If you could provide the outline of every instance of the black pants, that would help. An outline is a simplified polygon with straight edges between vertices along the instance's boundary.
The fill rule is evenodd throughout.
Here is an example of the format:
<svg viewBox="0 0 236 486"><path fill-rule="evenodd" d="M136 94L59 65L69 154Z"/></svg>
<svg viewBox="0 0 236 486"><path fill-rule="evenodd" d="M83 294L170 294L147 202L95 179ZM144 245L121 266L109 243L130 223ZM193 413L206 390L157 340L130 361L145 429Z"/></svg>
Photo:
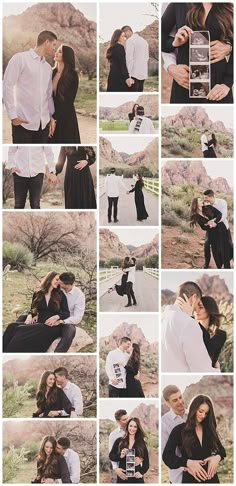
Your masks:
<svg viewBox="0 0 236 486"><path fill-rule="evenodd" d="M29 130L20 125L16 126L12 125L12 138L13 144L23 144L27 143L31 144L35 143L36 144L41 143L46 144L48 143L49 127L49 122L43 130L41 127L41 123L39 129L36 131Z"/></svg>
<svg viewBox="0 0 236 486"><path fill-rule="evenodd" d="M128 304L132 304L132 300L133 300L133 304L136 304L136 300L133 289L133 283L131 282L127 282L126 287L126 291L128 299Z"/></svg>
<svg viewBox="0 0 236 486"><path fill-rule="evenodd" d="M40 209L40 201L43 183L44 175L42 172L33 177L22 177L15 173L13 174L14 188L14 194L15 202L14 209L24 209L27 197L29 191L29 195L30 205L31 209Z"/></svg>
<svg viewBox="0 0 236 486"><path fill-rule="evenodd" d="M118 398L127 396L126 395L126 389L120 389L113 386L109 384L109 397L114 398Z"/></svg>
<svg viewBox="0 0 236 486"><path fill-rule="evenodd" d="M113 209L113 215L114 221L117 221L118 202L119 197L109 197L108 195L108 222L111 222L112 214L112 207Z"/></svg>
<svg viewBox="0 0 236 486"><path fill-rule="evenodd" d="M135 81L134 84L131 86L132 87L127 89L135 92L143 92L144 86L144 81L146 80L140 80L132 76L132 79Z"/></svg>
<svg viewBox="0 0 236 486"><path fill-rule="evenodd" d="M207 150L203 152L204 159L205 158L211 158L211 156L209 150Z"/></svg>
<svg viewBox="0 0 236 486"><path fill-rule="evenodd" d="M204 249L205 265L205 267L209 267L211 256L211 248L208 236L208 232L206 232L205 236Z"/></svg>

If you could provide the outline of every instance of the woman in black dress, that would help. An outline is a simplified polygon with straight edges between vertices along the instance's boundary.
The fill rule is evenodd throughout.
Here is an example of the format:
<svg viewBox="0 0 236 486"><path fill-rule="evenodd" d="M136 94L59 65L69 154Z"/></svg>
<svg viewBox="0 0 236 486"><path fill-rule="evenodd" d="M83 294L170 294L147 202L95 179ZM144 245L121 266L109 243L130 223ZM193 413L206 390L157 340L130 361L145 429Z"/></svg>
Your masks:
<svg viewBox="0 0 236 486"><path fill-rule="evenodd" d="M211 138L208 142L208 158L217 158L217 156L215 150L215 149L217 145L217 140L214 133L212 133Z"/></svg>
<svg viewBox="0 0 236 486"><path fill-rule="evenodd" d="M61 455L56 452L57 440L52 436L46 436L43 440L38 454L37 461L37 474L36 479L31 483L37 483L58 482L59 479L63 483L71 483L70 476L67 464L65 458ZM51 481L46 481L49 479Z"/></svg>
<svg viewBox="0 0 236 486"><path fill-rule="evenodd" d="M45 371L42 375L39 383L36 395L37 411L33 413L33 417L41 418L50 417L48 418L55 417L57 418L62 417L70 417L71 412L73 407L72 407L71 403L65 394L62 389L57 386L54 373L50 371Z"/></svg>
<svg viewBox="0 0 236 486"><path fill-rule="evenodd" d="M92 176L90 170L90 166L96 161L96 156L93 147L61 147L59 157L56 166L56 173L58 174L62 172L66 160L67 160L65 177L64 181L65 203L65 209L96 209L96 200Z"/></svg>
<svg viewBox="0 0 236 486"><path fill-rule="evenodd" d="M129 397L145 397L144 393L142 389L141 383L139 379L135 378L135 376L139 373L140 369L140 347L138 344L134 343L132 345L132 352L128 361L125 367L126 373L126 396Z"/></svg>
<svg viewBox="0 0 236 486"><path fill-rule="evenodd" d="M108 77L107 92L122 92L128 90L128 86L127 81L130 82L129 74L127 69L126 62L125 50L124 46L126 39L125 33L118 29L113 32L110 43L108 50L107 48L106 57L110 64L110 69Z"/></svg>
<svg viewBox="0 0 236 486"><path fill-rule="evenodd" d="M61 327L65 319L70 316L67 300L65 294L59 289L59 274L54 271L48 273L42 281L40 287L33 295L31 309L24 323L16 323L13 334L10 329L15 323L9 325L4 334L3 342L4 344L4 352L46 352L54 340L61 336Z"/></svg>
<svg viewBox="0 0 236 486"><path fill-rule="evenodd" d="M78 74L75 69L75 57L73 49L70 47L62 44L57 51L55 57L56 64L53 70L53 94L55 110L53 117L56 122L56 127L54 131L53 136L49 139L49 143L76 143L80 144L81 143L77 118L74 105L74 101L77 94L79 81L78 78Z"/></svg>
<svg viewBox="0 0 236 486"><path fill-rule="evenodd" d="M171 432L165 447L162 458L165 464L171 469L176 469L180 467L186 468L191 466L191 463L199 464L200 471L196 480L187 470L183 470L183 474L182 483L219 483L219 479L217 473L217 467L220 461L226 457L226 452L220 441L217 431L217 426L212 402L208 396L199 395L192 400L186 422L176 426ZM177 446L180 449L181 457L175 454Z"/></svg>
<svg viewBox="0 0 236 486"><path fill-rule="evenodd" d="M113 292L111 291L116 290L117 294L120 296L122 296L126 294L126 285L128 276L128 272L124 271L127 269L131 266L129 257L125 257L123 262L122 263L121 268L123 272L123 273L120 284L116 284L108 289L108 293Z"/></svg>
<svg viewBox="0 0 236 486"><path fill-rule="evenodd" d="M126 431L124 437L120 437L115 441L111 450L109 454L109 460L119 463L119 468L126 470L126 456L129 449L135 449L135 459L138 458L138 459L142 458L142 461L139 465L135 466L135 473L133 477L127 477L127 479L123 480L117 476L117 483L144 483L144 474L148 471L149 467L149 456L147 448L145 441L145 434L143 430L140 422L138 418L134 417L129 419L126 426Z"/></svg>
<svg viewBox="0 0 236 486"><path fill-rule="evenodd" d="M129 191L128 190L128 194L134 192L135 194L135 202L137 214L137 221L142 221L148 218L149 216L147 212L145 207L143 191L144 183L141 174L137 174L137 180L135 184L134 188Z"/></svg>
<svg viewBox="0 0 236 486"><path fill-rule="evenodd" d="M229 243L228 231L224 223L220 221L222 217L222 213L213 206L209 205L204 206L203 201L199 198L194 198L191 205L190 224L191 227L194 227L198 224L201 228L203 230L208 232L209 243L211 247L214 260L217 268L230 268L230 258L232 250ZM208 223L214 220L217 226L213 227L209 226Z"/></svg>
<svg viewBox="0 0 236 486"><path fill-rule="evenodd" d="M233 3L169 3L162 17L162 51L168 53L176 53L177 59L177 65L184 65L188 71L189 61L189 36L191 31L202 31L206 30L210 32L210 41L221 41L220 47L224 50L223 58L217 62L213 58L210 66L211 74L211 90L206 98L189 98L189 89L183 87L173 79L170 103L209 103L213 102L224 103L233 103L232 84L233 86L233 55L232 51L233 41ZM171 36L172 28L177 30L175 37Z"/></svg>

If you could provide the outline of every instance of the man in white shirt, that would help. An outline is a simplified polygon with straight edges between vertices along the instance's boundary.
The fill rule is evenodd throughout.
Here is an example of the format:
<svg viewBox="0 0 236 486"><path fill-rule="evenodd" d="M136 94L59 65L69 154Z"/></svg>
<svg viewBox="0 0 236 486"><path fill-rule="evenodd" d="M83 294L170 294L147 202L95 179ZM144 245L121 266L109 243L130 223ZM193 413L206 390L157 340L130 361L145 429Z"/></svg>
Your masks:
<svg viewBox="0 0 236 486"><path fill-rule="evenodd" d="M163 453L170 434L174 427L182 423L186 422L187 414L186 416L184 405L184 400L182 395L179 389L174 385L169 385L164 388L163 393L163 397L167 406L170 410L162 416L161 421L161 452ZM173 484L177 484L182 483L183 468L173 469L168 469L169 480ZM182 456L178 448L176 451L176 455Z"/></svg>
<svg viewBox="0 0 236 486"><path fill-rule="evenodd" d="M220 222L223 222L228 232L228 240L230 248L229 260L225 264L224 268L230 268L230 261L233 257L233 245L231 233L228 220L228 210L227 203L224 199L216 198L213 190L209 189L203 192L204 199L204 203L212 205L222 213L222 216ZM205 263L204 268L208 268L209 266L211 255L211 250L207 232L206 232L204 248L205 259Z"/></svg>
<svg viewBox="0 0 236 486"><path fill-rule="evenodd" d="M127 269L123 269L124 272L128 273L127 283L126 284L126 290L128 301L128 303L124 306L127 307L134 305L137 305L137 303L133 288L133 286L135 282L136 263L136 259L137 258L133 257L131 259L131 264Z"/></svg>
<svg viewBox="0 0 236 486"><path fill-rule="evenodd" d="M65 272L60 275L60 287L66 296L70 313L70 316L64 320L64 325L62 325L62 337L56 348L54 352L59 353L67 352L70 347L76 332L76 327L81 321L83 317L85 309L85 295L79 288L74 285L75 281L75 275L71 272Z"/></svg>
<svg viewBox="0 0 236 486"><path fill-rule="evenodd" d="M125 367L127 363L130 356L128 352L129 352L131 344L131 339L127 337L122 337L119 342L119 346L115 349L109 352L106 359L106 363L105 367L106 373L109 379L109 397L116 398L121 397L125 397L126 387L126 372Z"/></svg>
<svg viewBox="0 0 236 486"><path fill-rule="evenodd" d="M7 167L11 172L13 176L14 190L14 201L15 199L14 209L24 209L28 193L29 193L30 209L40 209L40 201L42 190L44 177L47 163L50 174L48 180L52 183L56 183L57 179L55 172L54 154L50 146L37 146L32 147L18 146L10 146L8 152L8 156Z"/></svg>
<svg viewBox="0 0 236 486"><path fill-rule="evenodd" d="M10 60L5 71L3 83L3 99L8 116L12 124L12 137L14 145L15 144L47 143L49 138L53 133L55 129L55 122L52 117L54 113L54 107L52 89L52 68L49 63L45 60L45 56L53 58L56 49L57 37L53 32L44 30L38 35L36 48L15 54Z"/></svg>
<svg viewBox="0 0 236 486"><path fill-rule="evenodd" d="M75 484L79 484L80 480L80 461L79 454L72 449L70 447L70 440L66 437L60 437L57 442L56 451L60 454L65 458L69 471L71 483Z"/></svg>
<svg viewBox="0 0 236 486"><path fill-rule="evenodd" d="M144 107L138 105L137 110L137 117L134 118L131 122L129 128L129 133L138 134L150 134L155 133L155 131L152 120L144 116Z"/></svg>
<svg viewBox="0 0 236 486"><path fill-rule="evenodd" d="M117 428L112 431L109 436L109 454L114 444L114 443L118 438L122 438L124 436L128 419L127 411L123 409L120 409L115 412L115 419L117 424ZM113 461L111 461L113 471L120 479L124 480L128 479L126 477L126 472L123 468L119 468L119 464Z"/></svg>
<svg viewBox="0 0 236 486"><path fill-rule="evenodd" d="M69 377L68 370L64 367L60 367L53 371L56 379L56 383L63 391L69 400L71 404L74 409L76 417L82 416L83 412L83 400L81 391L78 385L75 384L70 381L69 382L68 375Z"/></svg>
<svg viewBox="0 0 236 486"><path fill-rule="evenodd" d="M125 47L126 53L126 63L129 74L129 76L134 80L134 84L128 89L137 92L142 92L144 87L144 82L148 75L149 47L147 41L136 33L133 33L132 28L126 25L127 26L123 26L121 30L125 33L126 39Z"/></svg>
<svg viewBox="0 0 236 486"><path fill-rule="evenodd" d="M210 156L209 152L208 139L209 130L205 129L204 132L201 137L201 148L203 153L203 157L205 158L209 158Z"/></svg>
<svg viewBox="0 0 236 486"><path fill-rule="evenodd" d="M110 223L112 219L112 209L113 211L113 218L115 223L119 222L117 218L118 206L119 193L120 185L122 185L126 191L127 189L121 179L121 177L116 175L116 169L111 167L110 174L107 175L105 183L105 191L107 195L108 199L108 222Z"/></svg>
<svg viewBox="0 0 236 486"><path fill-rule="evenodd" d="M219 371L212 367L212 363L204 343L201 329L197 322L191 317L197 304L201 300L202 294L201 290L198 285L194 282L189 281L181 284L177 292L177 298L174 305L167 305L162 315L162 368L162 372L201 372L205 373ZM181 310L179 302L181 299L189 303L188 311Z"/></svg>

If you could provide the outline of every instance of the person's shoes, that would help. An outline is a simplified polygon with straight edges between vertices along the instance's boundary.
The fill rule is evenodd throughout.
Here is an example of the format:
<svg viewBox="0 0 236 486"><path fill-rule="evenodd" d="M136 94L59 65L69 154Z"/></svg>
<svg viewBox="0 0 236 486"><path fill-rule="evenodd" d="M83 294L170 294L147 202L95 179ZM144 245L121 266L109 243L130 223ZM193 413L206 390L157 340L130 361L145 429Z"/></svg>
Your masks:
<svg viewBox="0 0 236 486"><path fill-rule="evenodd" d="M138 302L133 302L133 306L134 304L136 307L137 303Z"/></svg>
<svg viewBox="0 0 236 486"><path fill-rule="evenodd" d="M108 293L111 293L114 289L115 288L111 287L108 289Z"/></svg>
<svg viewBox="0 0 236 486"><path fill-rule="evenodd" d="M114 222L115 223L119 222L119 220L117 219L115 219Z"/></svg>
<svg viewBox="0 0 236 486"><path fill-rule="evenodd" d="M125 307L129 307L133 305L131 304L126 304Z"/></svg>

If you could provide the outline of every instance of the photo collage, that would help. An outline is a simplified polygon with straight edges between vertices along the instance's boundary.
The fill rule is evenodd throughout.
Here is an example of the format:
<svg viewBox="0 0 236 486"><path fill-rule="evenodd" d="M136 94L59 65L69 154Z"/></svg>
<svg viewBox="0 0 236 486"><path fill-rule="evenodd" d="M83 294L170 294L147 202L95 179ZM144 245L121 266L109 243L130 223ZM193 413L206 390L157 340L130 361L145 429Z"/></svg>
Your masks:
<svg viewBox="0 0 236 486"><path fill-rule="evenodd" d="M82 484L147 483L151 484L208 483L234 484L234 396L234 270L233 255L235 198L234 185L234 67L234 3L199 3L101 0L77 2L16 0L13 4L4 0L2 6L2 206L1 211L2 257L1 452L1 484L64 483Z"/></svg>

